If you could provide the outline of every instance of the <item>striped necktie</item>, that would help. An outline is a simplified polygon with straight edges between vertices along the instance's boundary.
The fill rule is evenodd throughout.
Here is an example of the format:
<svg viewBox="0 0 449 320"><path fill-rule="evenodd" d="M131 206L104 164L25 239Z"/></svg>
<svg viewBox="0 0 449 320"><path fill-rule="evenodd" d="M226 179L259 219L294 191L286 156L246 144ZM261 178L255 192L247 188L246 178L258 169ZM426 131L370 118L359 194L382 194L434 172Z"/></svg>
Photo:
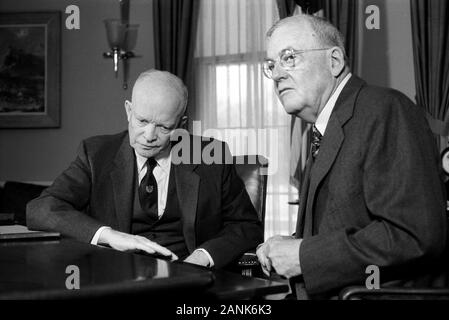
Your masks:
<svg viewBox="0 0 449 320"><path fill-rule="evenodd" d="M322 137L321 133L318 130L315 125L313 125L312 130L312 151L311 149L313 159L315 159L317 157L319 150Z"/></svg>

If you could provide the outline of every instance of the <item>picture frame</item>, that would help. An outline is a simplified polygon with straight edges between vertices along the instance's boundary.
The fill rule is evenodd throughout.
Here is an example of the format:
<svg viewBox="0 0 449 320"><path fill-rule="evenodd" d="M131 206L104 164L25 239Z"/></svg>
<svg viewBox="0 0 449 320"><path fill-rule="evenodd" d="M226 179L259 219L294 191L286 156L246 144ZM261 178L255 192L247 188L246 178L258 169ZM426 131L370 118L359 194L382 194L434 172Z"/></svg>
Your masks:
<svg viewBox="0 0 449 320"><path fill-rule="evenodd" d="M61 48L60 33L61 20L60 12L12 12L8 13L0 13L0 128L55 128L60 127L60 56Z"/></svg>

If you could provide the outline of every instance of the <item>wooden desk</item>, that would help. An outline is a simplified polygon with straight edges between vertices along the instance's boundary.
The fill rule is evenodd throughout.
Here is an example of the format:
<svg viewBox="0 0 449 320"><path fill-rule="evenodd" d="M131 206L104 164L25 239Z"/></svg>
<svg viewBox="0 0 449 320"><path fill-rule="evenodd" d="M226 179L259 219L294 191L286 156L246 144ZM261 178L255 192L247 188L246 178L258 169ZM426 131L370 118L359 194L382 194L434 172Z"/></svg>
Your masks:
<svg viewBox="0 0 449 320"><path fill-rule="evenodd" d="M51 241L26 241L0 242L0 299L96 298L127 295L163 297L170 296L194 298L198 297L216 299L233 299L254 298L269 294L286 292L289 288L284 284L261 279L245 277L222 270L210 271L209 269L178 262L173 263L145 255L119 252L108 248L102 248L71 240L62 239ZM79 267L80 290L67 290L66 281L73 271L66 273L67 266Z"/></svg>

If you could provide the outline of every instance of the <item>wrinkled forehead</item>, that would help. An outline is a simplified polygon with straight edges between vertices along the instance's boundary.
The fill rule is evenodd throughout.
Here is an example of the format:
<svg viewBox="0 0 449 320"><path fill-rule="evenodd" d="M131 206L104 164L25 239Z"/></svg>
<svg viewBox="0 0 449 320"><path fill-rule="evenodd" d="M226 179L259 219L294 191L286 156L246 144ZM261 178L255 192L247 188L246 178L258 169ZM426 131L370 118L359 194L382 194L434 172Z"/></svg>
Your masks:
<svg viewBox="0 0 449 320"><path fill-rule="evenodd" d="M163 83L157 82L146 82L144 83L136 83L133 91L132 100L133 110L139 115L145 117L160 117L166 119L172 119L176 120L183 112L183 98L179 92L174 88Z"/></svg>
<svg viewBox="0 0 449 320"><path fill-rule="evenodd" d="M316 34L315 34L310 26L306 21L301 23L289 23L279 26L267 40L267 58L274 60L276 59L281 51L288 48L292 48L298 50L318 48L319 46L319 41Z"/></svg>
<svg viewBox="0 0 449 320"><path fill-rule="evenodd" d="M168 97L169 96L174 95L180 99L182 98L182 93L167 79L160 77L148 77L147 77L137 80L133 87L132 96L132 100L136 99L149 98L155 95L161 96L160 95Z"/></svg>

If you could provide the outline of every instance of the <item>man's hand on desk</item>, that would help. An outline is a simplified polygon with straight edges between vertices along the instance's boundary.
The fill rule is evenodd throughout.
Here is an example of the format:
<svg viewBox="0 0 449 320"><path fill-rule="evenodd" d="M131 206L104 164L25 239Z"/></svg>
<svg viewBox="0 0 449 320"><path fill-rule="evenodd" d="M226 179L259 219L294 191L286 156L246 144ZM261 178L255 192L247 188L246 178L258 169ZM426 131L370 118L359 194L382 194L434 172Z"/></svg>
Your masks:
<svg viewBox="0 0 449 320"><path fill-rule="evenodd" d="M280 235L269 238L266 242L259 246L256 252L257 256L262 267L263 272L268 276L270 276L270 272L273 271L282 276L289 278L300 275L302 273L300 265L299 256L300 245L303 239L298 239L292 236L278 236Z"/></svg>
<svg viewBox="0 0 449 320"><path fill-rule="evenodd" d="M114 249L121 251L133 252L138 251L143 251L148 253L153 254L157 253L167 257L171 257L172 260L177 260L178 258L175 254L166 248L144 237L136 235L133 235L121 232L109 228L102 231L98 239L98 245L107 245Z"/></svg>

